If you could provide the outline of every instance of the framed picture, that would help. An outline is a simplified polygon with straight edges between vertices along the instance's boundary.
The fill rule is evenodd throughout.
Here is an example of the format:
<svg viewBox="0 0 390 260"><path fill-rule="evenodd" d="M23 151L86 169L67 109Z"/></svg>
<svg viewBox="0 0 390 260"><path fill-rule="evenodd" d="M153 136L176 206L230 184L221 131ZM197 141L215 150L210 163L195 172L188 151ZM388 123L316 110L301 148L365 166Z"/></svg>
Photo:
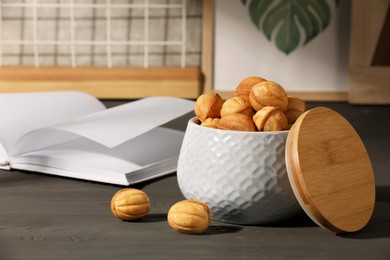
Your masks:
<svg viewBox="0 0 390 260"><path fill-rule="evenodd" d="M279 83L292 95L297 95L307 100L348 100L350 9L350 1L345 0L341 1L326 0L316 1L277 1L255 0L215 0L215 11L213 80L212 89L228 97L241 80L248 76L259 76Z"/></svg>

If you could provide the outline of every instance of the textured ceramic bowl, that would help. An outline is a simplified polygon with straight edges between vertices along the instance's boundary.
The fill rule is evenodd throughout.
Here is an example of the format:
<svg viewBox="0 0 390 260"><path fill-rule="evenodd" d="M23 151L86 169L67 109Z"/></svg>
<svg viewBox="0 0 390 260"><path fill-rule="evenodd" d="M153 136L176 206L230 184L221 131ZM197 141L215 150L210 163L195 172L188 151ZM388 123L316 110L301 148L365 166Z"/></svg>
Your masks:
<svg viewBox="0 0 390 260"><path fill-rule="evenodd" d="M296 215L301 209L294 195L288 179L285 161L285 147L288 131L264 132L247 132L220 130L201 126L197 123L197 119L193 118L188 123L179 158L177 173L178 183L182 193L188 199L194 199L204 202L209 206L212 219L224 222L240 224L266 224L280 221Z"/></svg>

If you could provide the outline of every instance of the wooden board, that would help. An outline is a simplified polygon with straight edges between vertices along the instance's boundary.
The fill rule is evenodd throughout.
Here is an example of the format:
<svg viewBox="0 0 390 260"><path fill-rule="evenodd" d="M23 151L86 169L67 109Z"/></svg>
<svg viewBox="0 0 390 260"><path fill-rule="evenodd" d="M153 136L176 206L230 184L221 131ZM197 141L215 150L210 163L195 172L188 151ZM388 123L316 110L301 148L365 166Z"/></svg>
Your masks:
<svg viewBox="0 0 390 260"><path fill-rule="evenodd" d="M349 86L350 90L349 97L349 102L356 104L390 104L390 66L387 65L390 63L387 47L383 47L385 42L389 42L388 34L390 23L390 0L374 0L372 1L352 1L351 29L350 46L350 79ZM378 55L384 58L378 64Z"/></svg>
<svg viewBox="0 0 390 260"><path fill-rule="evenodd" d="M113 99L126 99L141 98L147 96L173 96L185 98L196 98L200 93L203 83L203 77L199 68L182 68L172 67L150 68L113 68L81 67L76 69L67 67L43 67L39 68L29 67L4 67L0 69L0 93L13 92L40 91L73 90L80 90L100 98Z"/></svg>
<svg viewBox="0 0 390 260"><path fill-rule="evenodd" d="M346 92L311 92L309 91L305 92L289 91L288 94L290 96L295 96L300 98L306 101L311 101L330 102L328 101L344 102L348 101L348 93ZM227 99L231 97L233 97L234 91L218 91L218 93L223 99Z"/></svg>
<svg viewBox="0 0 390 260"><path fill-rule="evenodd" d="M204 76L204 85L202 91L202 93L208 92L212 91L213 87L213 64L214 42L214 18L215 4L214 0L203 1L203 6L202 29L203 27L202 36L202 57L201 66L202 72Z"/></svg>
<svg viewBox="0 0 390 260"><path fill-rule="evenodd" d="M337 233L354 232L363 228L369 221L373 212L375 201L375 184L373 171L369 157L364 145L359 136L349 122L336 112L327 108L319 107L310 110L301 115L290 131L287 142L286 157L289 178L298 201L307 214L319 225Z"/></svg>

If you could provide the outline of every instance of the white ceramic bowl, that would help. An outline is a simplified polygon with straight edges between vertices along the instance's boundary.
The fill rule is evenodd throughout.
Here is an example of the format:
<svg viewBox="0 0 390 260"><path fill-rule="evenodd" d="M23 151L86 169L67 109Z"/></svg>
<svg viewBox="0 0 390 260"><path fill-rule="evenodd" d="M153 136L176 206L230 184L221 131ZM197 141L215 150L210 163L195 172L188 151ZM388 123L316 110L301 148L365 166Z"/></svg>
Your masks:
<svg viewBox="0 0 390 260"><path fill-rule="evenodd" d="M288 179L285 161L285 147L288 131L264 132L247 132L220 130L201 126L196 123L197 118L192 118L188 123L179 158L177 172L178 184L185 198L198 200L204 202L209 206L212 219L229 223L244 224L266 224L280 221L296 215L301 209L294 195Z"/></svg>

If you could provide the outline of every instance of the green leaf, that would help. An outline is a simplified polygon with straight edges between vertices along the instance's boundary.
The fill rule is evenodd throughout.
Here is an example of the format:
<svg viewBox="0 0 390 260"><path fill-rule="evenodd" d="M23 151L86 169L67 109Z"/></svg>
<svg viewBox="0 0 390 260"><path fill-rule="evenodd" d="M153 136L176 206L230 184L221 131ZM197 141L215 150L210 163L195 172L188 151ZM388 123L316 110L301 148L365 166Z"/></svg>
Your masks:
<svg viewBox="0 0 390 260"><path fill-rule="evenodd" d="M306 44L314 38L329 25L331 17L331 11L327 1L325 0L281 0L277 1L267 0L252 0L249 4L249 14L253 23L260 29L261 28L266 37L271 41L274 34L275 44L280 50L287 54L295 50L303 38L303 44ZM303 34L301 33L299 28L303 28Z"/></svg>
<svg viewBox="0 0 390 260"><path fill-rule="evenodd" d="M296 0L298 5L300 4L302 7L306 8L307 13L308 12L312 11L310 9L319 17L322 29L322 30L326 28L329 25L331 17L331 12L330 8L328 4L325 0Z"/></svg>
<svg viewBox="0 0 390 260"><path fill-rule="evenodd" d="M280 8L274 8L269 11L265 16L262 29L264 33L269 40L271 40L272 32L277 29L277 26L285 20L288 20L288 14L289 16L288 8L290 7L283 2L281 2Z"/></svg>
<svg viewBox="0 0 390 260"><path fill-rule="evenodd" d="M264 19L263 27L263 31L267 38L271 41L272 34L275 33L275 42L277 47L285 53L287 54L294 50L294 49L298 47L300 39L299 31L294 20L292 9L294 7L287 1L283 1L269 11L266 15Z"/></svg>
<svg viewBox="0 0 390 260"><path fill-rule="evenodd" d="M261 19L264 14L267 10L270 5L272 4L272 0L252 0L249 5L249 13L252 21L259 29Z"/></svg>
<svg viewBox="0 0 390 260"><path fill-rule="evenodd" d="M300 24L303 28L305 32L305 37L304 44L308 43L311 40L318 35L320 31L326 28L330 22L331 15L329 6L327 4L324 0L312 1L314 0L298 0L299 4L293 4L293 11L297 14L297 18ZM313 14L317 14L317 18L315 15Z"/></svg>
<svg viewBox="0 0 390 260"><path fill-rule="evenodd" d="M247 0L241 0L242 4L245 5L246 5Z"/></svg>
<svg viewBox="0 0 390 260"><path fill-rule="evenodd" d="M292 22L292 19L288 19L283 22L282 25L276 35L275 40L276 46L281 50L288 54L294 50L298 47L300 41L299 30L295 22Z"/></svg>

